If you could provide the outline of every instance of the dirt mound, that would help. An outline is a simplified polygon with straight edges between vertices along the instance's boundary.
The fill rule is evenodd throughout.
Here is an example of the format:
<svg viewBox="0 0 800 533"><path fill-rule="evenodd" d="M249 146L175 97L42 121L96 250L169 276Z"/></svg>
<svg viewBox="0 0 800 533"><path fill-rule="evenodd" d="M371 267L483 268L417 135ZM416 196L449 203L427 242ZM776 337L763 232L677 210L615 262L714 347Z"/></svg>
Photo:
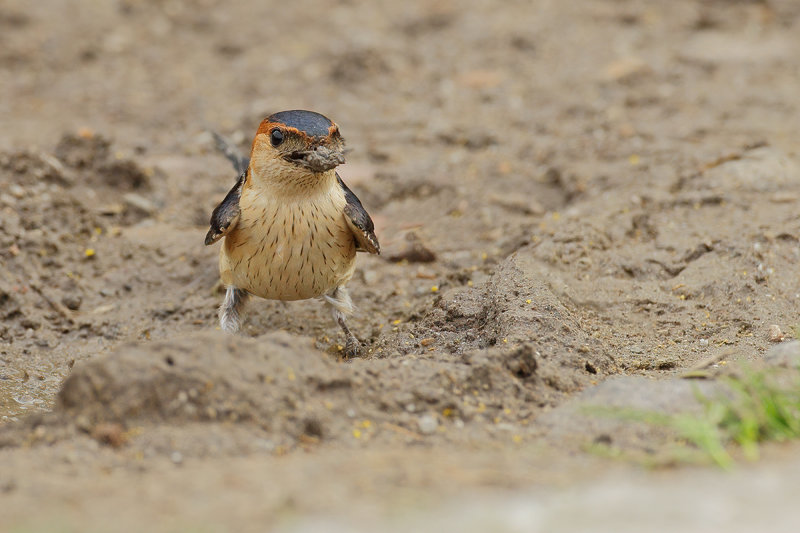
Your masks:
<svg viewBox="0 0 800 533"><path fill-rule="evenodd" d="M328 432L335 414L344 415L352 382L342 369L314 349L309 341L282 333L271 334L256 340L237 338L215 332L163 342L124 345L112 355L94 360L75 369L59 394L56 412L59 422L68 422L95 436L110 424L118 424L127 429L144 425L151 427L163 424L186 425L195 422L242 422L273 437L276 442L289 443L305 438L320 439Z"/></svg>
<svg viewBox="0 0 800 533"><path fill-rule="evenodd" d="M555 404L562 396L587 384L599 372L607 372L612 361L582 332L570 314L542 285L512 299L509 291L531 273L531 264L514 257L503 266L503 282L491 282L479 293L484 312L504 317L474 325L485 338L501 336L508 341L486 349L474 349L443 358L359 359L342 365L313 347L312 340L277 331L257 338L234 337L217 332L206 332L171 340L123 345L114 352L76 366L62 388L54 415L30 422L28 429L21 428L12 442L55 441L78 430L109 444L122 445L133 428L145 428L132 443L133 447L169 449L153 442L174 441L171 428L201 423L236 425L244 441L229 444L239 451L257 438L280 450L332 441L349 446L372 441L429 442L470 439L478 433L504 439L520 436L541 407ZM191 454L205 448L203 442L188 442L182 453ZM517 298L538 297L537 312L527 303L520 309ZM198 439L217 439L213 429Z"/></svg>
<svg viewBox="0 0 800 533"><path fill-rule="evenodd" d="M516 353L521 349L528 350L538 377L556 391L566 392L578 390L601 376L618 371L613 359L602 344L585 330L579 313L569 308L553 293L547 268L534 258L533 247L524 247L499 264L492 275L478 286L467 284L447 290L422 312L413 315L396 335L387 335L381 342L382 349L392 355L424 351L429 344L469 361L475 358L476 351L493 347L489 353Z"/></svg>

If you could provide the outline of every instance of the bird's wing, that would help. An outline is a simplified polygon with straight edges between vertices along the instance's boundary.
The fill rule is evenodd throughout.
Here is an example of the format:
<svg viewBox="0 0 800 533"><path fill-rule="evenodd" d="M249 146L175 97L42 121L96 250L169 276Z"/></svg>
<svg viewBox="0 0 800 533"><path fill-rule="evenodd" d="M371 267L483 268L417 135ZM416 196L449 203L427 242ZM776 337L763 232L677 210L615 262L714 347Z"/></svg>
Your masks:
<svg viewBox="0 0 800 533"><path fill-rule="evenodd" d="M344 216L346 221L354 235L357 245L357 251L364 251L373 254L380 254L380 245L374 231L374 226L373 222L357 197L345 184L337 173L336 175L338 183L342 187L347 202L344 209Z"/></svg>
<svg viewBox="0 0 800 533"><path fill-rule="evenodd" d="M240 209L239 202L243 185L248 171L243 171L237 182L220 204L216 207L212 213L210 221L210 228L205 238L205 245L209 245L216 242L229 231L235 227L240 215Z"/></svg>

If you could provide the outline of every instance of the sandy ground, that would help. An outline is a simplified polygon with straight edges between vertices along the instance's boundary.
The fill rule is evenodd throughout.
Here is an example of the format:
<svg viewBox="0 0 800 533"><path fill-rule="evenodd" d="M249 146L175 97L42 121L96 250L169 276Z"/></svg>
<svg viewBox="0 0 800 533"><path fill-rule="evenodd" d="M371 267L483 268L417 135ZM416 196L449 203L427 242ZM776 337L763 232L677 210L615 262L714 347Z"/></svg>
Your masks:
<svg viewBox="0 0 800 533"><path fill-rule="evenodd" d="M292 3L132 0L70 3L5 0L0 7L0 325L0 529L11 531L88 531L439 530L446 526L477 531L585 530L601 523L618 532L643 526L742 529L772 517L775 531L792 522L765 503L750 514L741 509L753 479L774 493L790 493L793 446L772 448L764 461L733 478L702 468L671 467L655 473L590 452L592 441L634 449L664 467L672 442L657 431L598 428L569 407L587 395L607 405L650 399L654 409L691 405L691 393L676 377L700 366L710 379L743 360L755 363L798 324L800 235L797 117L800 110L800 5L793 1L376 2ZM337 121L351 151L340 173L374 218L383 256L361 256L350 289L359 310L350 325L368 352L358 360L341 361L341 334L321 302L253 301L242 336L225 336L215 327L219 290L215 247L202 246L209 215L236 179L226 160L215 151L209 130L219 131L246 149L261 118L292 107L317 110ZM661 501L683 511L669 518L635 509ZM719 492L713 500L678 498L689 486Z"/></svg>

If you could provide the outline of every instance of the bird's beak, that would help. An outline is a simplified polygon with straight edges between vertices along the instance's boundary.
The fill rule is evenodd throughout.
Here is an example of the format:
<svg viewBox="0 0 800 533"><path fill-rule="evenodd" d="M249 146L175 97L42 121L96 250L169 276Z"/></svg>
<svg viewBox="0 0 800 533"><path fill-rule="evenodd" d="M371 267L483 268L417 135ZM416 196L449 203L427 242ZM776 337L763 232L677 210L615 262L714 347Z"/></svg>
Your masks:
<svg viewBox="0 0 800 533"><path fill-rule="evenodd" d="M344 152L340 149L332 149L326 146L318 146L309 150L291 152L285 156L286 160L306 168L314 172L320 173L332 169L341 164L345 163Z"/></svg>

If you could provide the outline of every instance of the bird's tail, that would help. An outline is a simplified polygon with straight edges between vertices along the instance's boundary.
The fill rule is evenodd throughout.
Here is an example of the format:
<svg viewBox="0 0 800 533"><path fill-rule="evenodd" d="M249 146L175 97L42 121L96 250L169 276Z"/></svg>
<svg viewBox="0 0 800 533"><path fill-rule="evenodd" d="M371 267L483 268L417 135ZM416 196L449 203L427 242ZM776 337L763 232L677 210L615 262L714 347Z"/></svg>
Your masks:
<svg viewBox="0 0 800 533"><path fill-rule="evenodd" d="M216 132L210 131L215 141L215 145L233 165L237 172L237 175L241 175L247 168L249 164L249 158L241 155L237 148L224 137Z"/></svg>

